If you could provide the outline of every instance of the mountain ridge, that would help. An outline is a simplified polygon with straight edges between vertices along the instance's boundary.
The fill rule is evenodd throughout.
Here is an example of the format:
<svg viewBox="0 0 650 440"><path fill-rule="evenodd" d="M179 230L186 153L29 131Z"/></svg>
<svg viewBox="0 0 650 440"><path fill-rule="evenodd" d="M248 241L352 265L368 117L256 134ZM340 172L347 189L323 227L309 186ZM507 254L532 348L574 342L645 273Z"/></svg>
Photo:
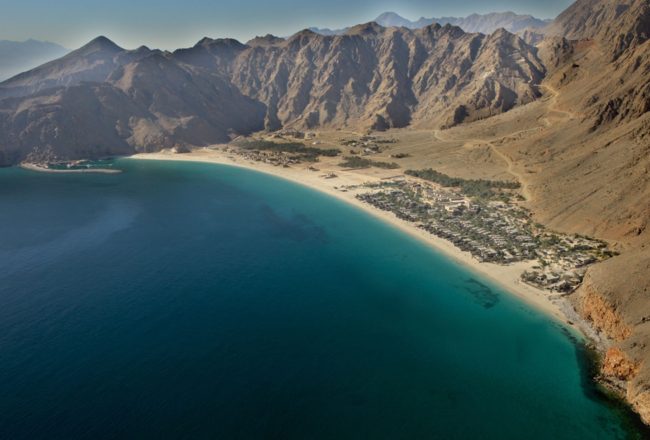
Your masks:
<svg viewBox="0 0 650 440"><path fill-rule="evenodd" d="M443 26L447 24L459 27L468 33L477 33L490 34L502 27L512 33L516 33L521 32L527 29L532 30L546 27L553 20L545 20L539 19L530 15L519 15L513 12L500 12L485 14L472 14L466 17L451 17L429 18L422 17L416 21L412 21L405 18L394 12L384 12L377 17L373 21L384 27L405 27L411 29L419 29L436 23ZM325 35L339 35L344 33L349 29L347 28L332 30L333 29L312 27L310 30Z"/></svg>
<svg viewBox="0 0 650 440"><path fill-rule="evenodd" d="M125 50L101 36L62 58L0 83L0 117L5 137L0 146L11 147L14 153L5 153L5 162L43 153L74 158L81 146L68 149L64 145L79 137L73 126L56 126L57 117L24 110L28 107L62 113L93 104L107 126L99 133L108 133L99 144L125 144L148 151L178 144L203 145L226 141L233 134L245 134L262 129L274 130L282 127L355 126L382 129L420 123L441 126L450 126L507 111L515 106L535 100L539 95L536 84L545 76L544 68L533 49L519 38L503 30L490 36L466 33L456 26L434 24L418 30L387 28L372 23L360 24L341 36L323 36L308 30L301 31L286 39L267 37L245 45L234 40L204 38L192 47L171 53L147 49ZM102 102L124 102L128 115L117 115L114 108ZM26 135L38 128L40 137ZM76 101L83 97L90 102Z"/></svg>

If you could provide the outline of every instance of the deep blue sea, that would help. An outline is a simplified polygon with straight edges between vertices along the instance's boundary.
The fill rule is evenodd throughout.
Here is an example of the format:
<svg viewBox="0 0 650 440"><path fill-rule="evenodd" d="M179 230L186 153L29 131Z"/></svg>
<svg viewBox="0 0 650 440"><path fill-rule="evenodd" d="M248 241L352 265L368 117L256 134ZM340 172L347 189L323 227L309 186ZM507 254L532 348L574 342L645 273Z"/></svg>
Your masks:
<svg viewBox="0 0 650 440"><path fill-rule="evenodd" d="M255 172L210 164L117 160L123 174L42 174L15 168L0 170L0 439L136 438L249 439L614 439L639 436L627 411L602 397L591 384L589 364L581 347L565 329L442 255L352 206L295 184Z"/></svg>

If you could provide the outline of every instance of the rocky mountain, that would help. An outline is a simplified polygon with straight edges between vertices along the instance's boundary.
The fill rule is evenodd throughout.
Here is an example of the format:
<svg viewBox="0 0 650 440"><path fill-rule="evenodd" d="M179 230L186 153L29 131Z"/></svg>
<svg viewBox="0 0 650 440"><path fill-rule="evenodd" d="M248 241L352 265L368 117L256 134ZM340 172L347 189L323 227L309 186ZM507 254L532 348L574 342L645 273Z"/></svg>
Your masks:
<svg viewBox="0 0 650 440"><path fill-rule="evenodd" d="M0 97L17 96L27 95L53 87L74 85L84 81L95 82L104 82L108 76L120 63L119 58L129 54L137 54L137 52L125 51L104 37L98 37L80 49L76 50L61 58L20 74L0 84Z"/></svg>
<svg viewBox="0 0 650 440"><path fill-rule="evenodd" d="M530 15L520 15L510 12L483 14L475 14L465 17L454 17L426 18L422 17L416 21L412 21L405 18L394 12L385 12L377 17L374 22L384 27L403 27L411 29L418 29L438 23L442 26L449 24L460 28L469 33L476 33L491 34L501 28L513 33L521 32L527 29L532 30L546 27L552 20L544 20L536 18ZM349 28L335 30L329 29L311 28L312 31L324 35L338 35L346 33Z"/></svg>
<svg viewBox="0 0 650 440"><path fill-rule="evenodd" d="M547 35L537 44L538 54L547 69L547 76L543 84L551 110L542 120L548 127L530 137L505 143L504 150L517 164L532 194L531 205L539 221L557 230L589 234L608 240L620 251L621 255L588 269L585 284L571 297L576 308L608 342L601 369L601 377L620 392L650 425L650 254L650 34L649 17L650 5L647 0L578 0L551 25L537 32Z"/></svg>
<svg viewBox="0 0 650 440"><path fill-rule="evenodd" d="M7 41L6 40L0 41L0 81L11 77L49 61L60 57L66 54L68 50L61 46L53 43L34 40L31 39L23 42Z"/></svg>
<svg viewBox="0 0 650 440"><path fill-rule="evenodd" d="M548 35L558 35L571 45L573 54L580 54L589 60L589 65L581 68L581 63L577 62L565 67L559 80L560 84L572 83L576 93L580 92L580 105L585 113L595 117L592 129L607 128L612 125L636 120L650 110L650 83L647 78L650 67L650 52L646 43L650 38L650 4L645 0L622 0L614 3L610 0L580 0L560 15L553 24L541 31ZM596 66L591 73L584 67Z"/></svg>
<svg viewBox="0 0 650 440"><path fill-rule="evenodd" d="M93 157L155 150L175 146L179 143L201 145L210 140L214 142L227 140L230 131L248 131L262 128L263 105L245 97L225 79L201 66L191 66L176 60L169 54L143 48L133 51L125 51L101 36L71 54L7 81L0 88L0 139L0 162L4 164L15 163L29 157L36 159Z"/></svg>
<svg viewBox="0 0 650 440"><path fill-rule="evenodd" d="M472 139L498 134L498 149L511 160L513 168L523 180L531 195L528 204L538 221L558 231L586 234L607 240L622 254L588 269L583 285L570 298L579 314L589 322L605 342L600 374L601 380L620 393L639 413L645 422L650 424L650 263L650 94L650 3L646 0L578 0L551 24L521 33L523 39L535 48L536 54L547 71L541 87L545 94L543 99L529 106L453 130ZM520 124L530 124L530 131L521 132ZM408 25L394 17L389 17L396 25Z"/></svg>
<svg viewBox="0 0 650 440"><path fill-rule="evenodd" d="M538 84L546 73L533 48L503 29L489 36L464 33L459 27L434 25L421 29L387 28L370 23L352 28L342 36L324 36L305 30L287 39L267 36L242 44L234 40L203 39L193 47L169 53L147 49L124 50L102 36L62 58L0 83L0 163L11 164L29 157L89 157L185 145L205 145L228 140L232 136L265 129L355 126L380 130L414 124L435 127L454 125L500 113L538 98Z"/></svg>
<svg viewBox="0 0 650 440"><path fill-rule="evenodd" d="M478 32L488 34L502 27L512 33L517 33L527 29L536 29L541 28L549 24L550 20L544 20L536 18L530 15L519 15L512 12L503 12L505 13L475 14L460 18L452 17L446 17L432 20L443 25L448 23L462 28L467 32ZM417 23L422 23L424 19L420 19Z"/></svg>
<svg viewBox="0 0 650 440"><path fill-rule="evenodd" d="M560 36L572 40L595 40L602 44L616 57L623 53L626 49L639 45L650 39L650 3L644 0L620 0L614 3L610 0L581 0L576 2L561 14L547 27L541 31L546 34Z"/></svg>

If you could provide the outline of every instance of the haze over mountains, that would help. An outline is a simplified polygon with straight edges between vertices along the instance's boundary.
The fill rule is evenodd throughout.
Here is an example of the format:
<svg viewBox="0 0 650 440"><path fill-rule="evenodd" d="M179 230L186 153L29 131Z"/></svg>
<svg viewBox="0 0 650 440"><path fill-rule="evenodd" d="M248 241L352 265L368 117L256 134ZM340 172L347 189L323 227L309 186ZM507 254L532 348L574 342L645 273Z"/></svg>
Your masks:
<svg viewBox="0 0 650 440"><path fill-rule="evenodd" d="M545 70L535 51L518 37L502 30L490 35L464 33L459 27L434 25L418 30L387 28L372 23L360 25L339 36L324 36L305 30L285 40L269 36L255 39L245 45L236 41L204 39L191 48L168 53L142 47L132 51L123 50L103 36L60 59L0 83L0 163L12 164L39 153L59 157L92 156L154 150L179 144L204 145L228 140L233 135L290 126L303 128L357 126L380 129L418 124L448 126L497 114L536 99Z"/></svg>
<svg viewBox="0 0 650 440"><path fill-rule="evenodd" d="M422 17L416 21L412 21L405 18L394 12L385 12L377 17L374 22L385 27L405 27L411 29L419 29L436 23L443 26L449 24L459 27L469 33L479 33L490 34L499 29L502 28L512 33L517 33L527 29L534 30L548 25L552 20L544 20L536 18L530 15L520 15L510 12L483 14L473 14L466 17L454 17L426 18ZM329 29L323 29L314 27L309 29L315 32L325 35L339 35L345 33L349 28L335 30Z"/></svg>
<svg viewBox="0 0 650 440"><path fill-rule="evenodd" d="M20 42L2 40L0 43L0 81L11 77L19 73L35 67L46 62L53 60L62 56L70 51L61 46L54 43L32 40Z"/></svg>

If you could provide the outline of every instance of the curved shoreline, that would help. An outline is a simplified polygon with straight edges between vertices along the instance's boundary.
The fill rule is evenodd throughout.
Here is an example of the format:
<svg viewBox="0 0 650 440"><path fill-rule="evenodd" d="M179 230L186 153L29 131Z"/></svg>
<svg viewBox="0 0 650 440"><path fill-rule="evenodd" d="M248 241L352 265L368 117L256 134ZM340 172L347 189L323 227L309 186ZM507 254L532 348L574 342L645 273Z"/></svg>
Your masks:
<svg viewBox="0 0 650 440"><path fill-rule="evenodd" d="M397 174L395 170L344 170L318 162L319 172L308 170L307 165L285 168L263 163L250 161L221 150L204 148L183 154L175 154L171 152L145 153L137 154L125 158L135 160L158 160L184 162L210 163L238 167L268 174L299 184L329 195L354 206L384 222L415 238L473 272L489 280L557 322L597 345L601 342L598 336L583 319L579 317L565 298L523 283L520 279L521 273L535 264L534 262L523 262L505 266L480 262L469 254L458 249L452 243L418 228L413 224L400 219L391 213L380 210L360 201L350 192L343 192L337 189L340 185L357 185L375 179L379 181ZM331 172L339 176L335 179L326 179L321 176Z"/></svg>

